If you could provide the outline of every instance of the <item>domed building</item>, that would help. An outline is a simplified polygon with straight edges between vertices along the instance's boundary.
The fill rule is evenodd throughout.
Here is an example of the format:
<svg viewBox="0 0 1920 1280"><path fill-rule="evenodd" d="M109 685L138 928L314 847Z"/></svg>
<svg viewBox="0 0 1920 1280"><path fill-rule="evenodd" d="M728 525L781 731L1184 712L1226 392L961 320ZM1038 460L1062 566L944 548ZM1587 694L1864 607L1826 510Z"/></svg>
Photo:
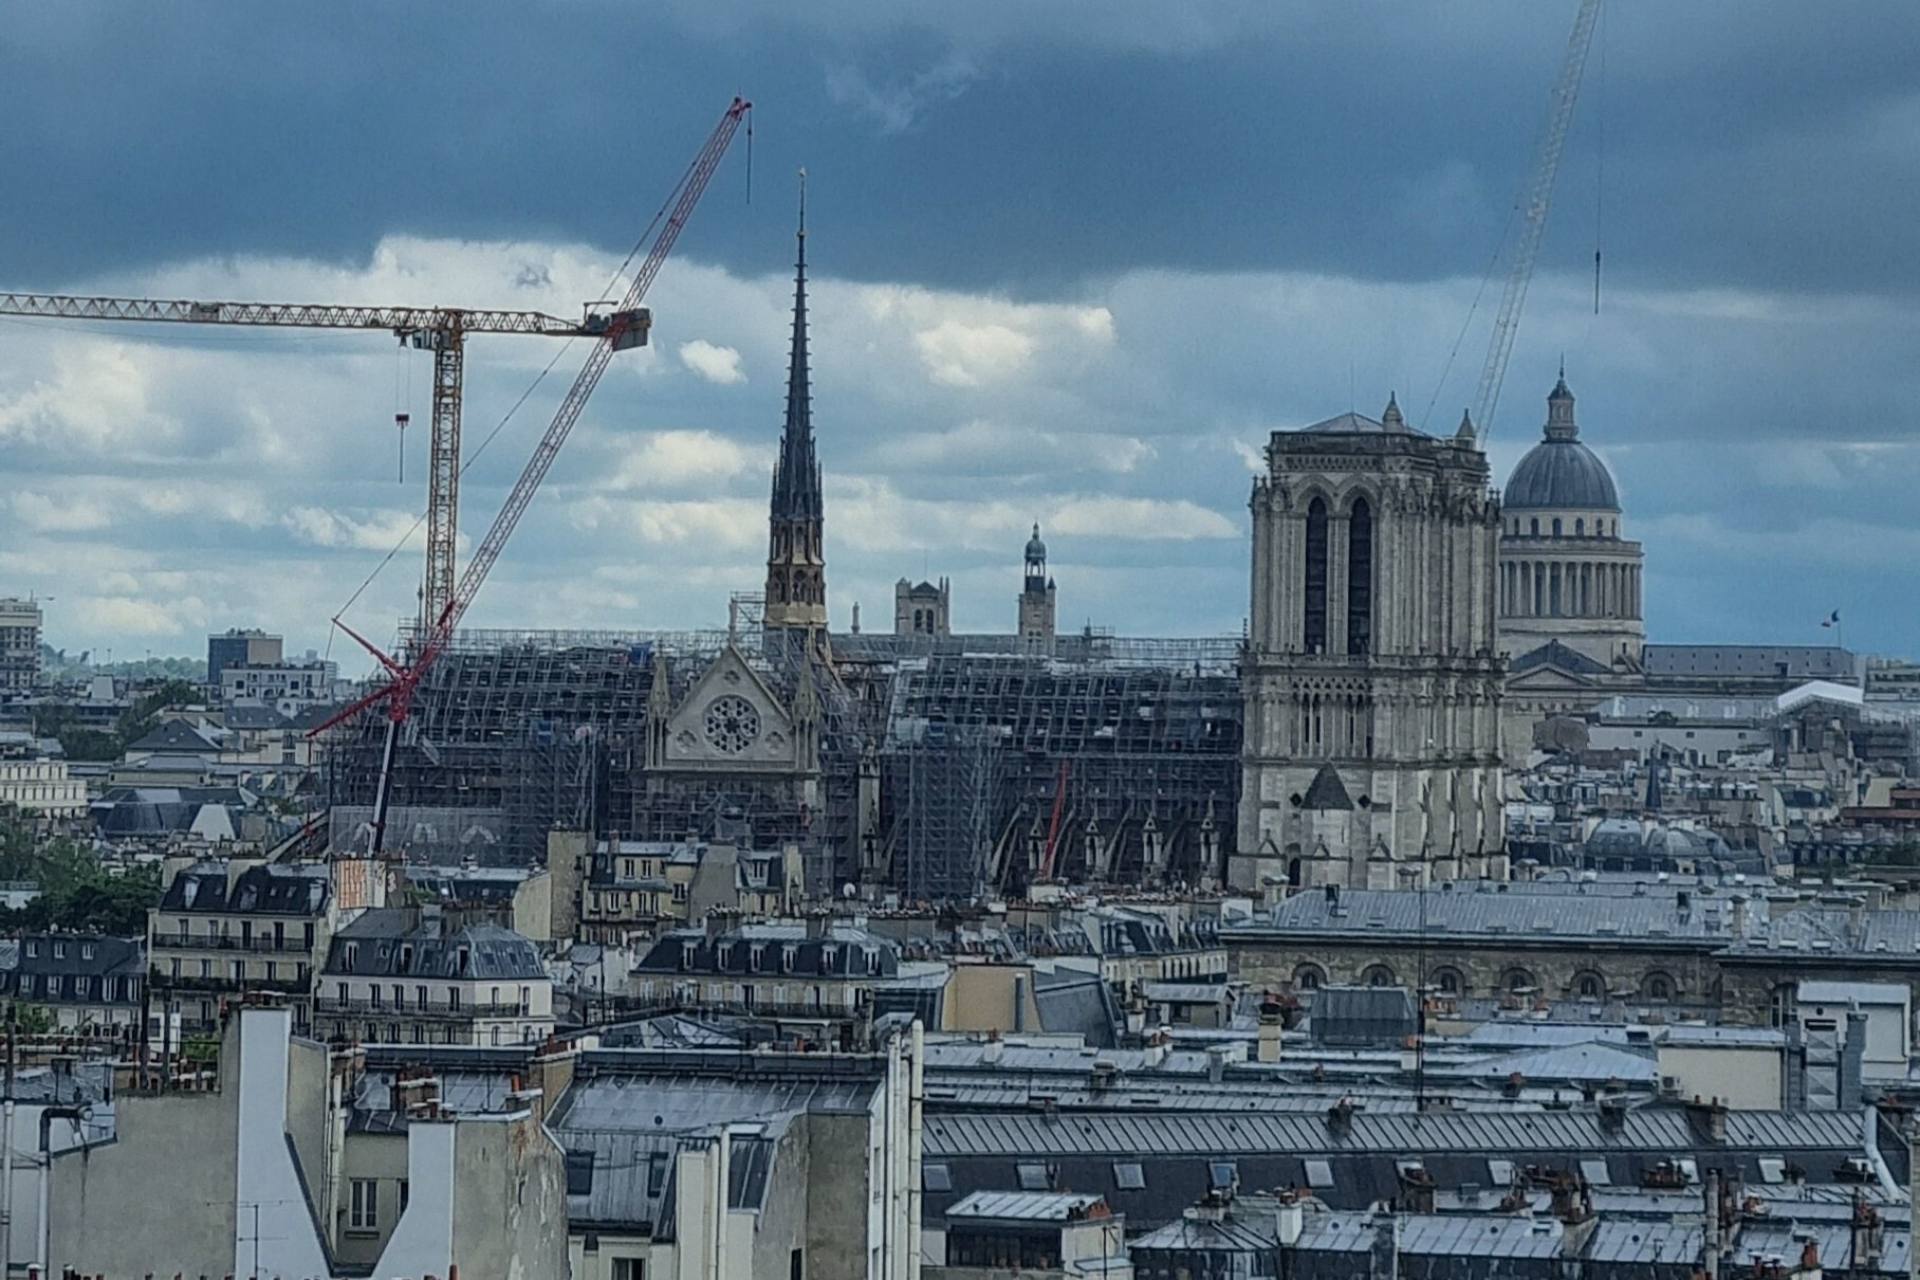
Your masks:
<svg viewBox="0 0 1920 1280"><path fill-rule="evenodd" d="M1587 675L1639 670L1644 639L1641 593L1642 545L1623 538L1618 490L1605 463L1579 439L1573 397L1562 374L1550 395L1543 439L1520 460L1503 491L1499 567L1498 630L1501 650L1518 668L1523 657L1551 645L1559 664L1587 668Z"/></svg>

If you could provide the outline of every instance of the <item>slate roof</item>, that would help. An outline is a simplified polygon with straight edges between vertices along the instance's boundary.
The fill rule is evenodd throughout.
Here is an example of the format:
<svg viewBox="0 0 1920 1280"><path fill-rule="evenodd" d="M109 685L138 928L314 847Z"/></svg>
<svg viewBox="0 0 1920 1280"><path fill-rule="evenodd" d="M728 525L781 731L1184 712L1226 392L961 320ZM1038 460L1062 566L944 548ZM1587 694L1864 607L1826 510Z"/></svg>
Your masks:
<svg viewBox="0 0 1920 1280"><path fill-rule="evenodd" d="M459 977L521 981L548 977L534 943L518 933L492 924L447 925L424 918L419 912L404 908L369 909L332 937L324 971L328 976L420 977L449 979ZM464 971L460 960L463 951L467 958Z"/></svg>
<svg viewBox="0 0 1920 1280"><path fill-rule="evenodd" d="M640 974L715 973L816 976L856 978L892 978L899 974L898 950L892 941L867 931L840 925L831 926L826 937L810 938L804 925L749 924L710 937L703 929L679 929L660 936L632 970ZM752 966L757 948L761 966Z"/></svg>
<svg viewBox="0 0 1920 1280"><path fill-rule="evenodd" d="M1422 893L1404 890L1343 890L1336 899L1315 891L1297 894L1276 905L1266 919L1225 928L1224 934L1247 943L1266 937L1323 939L1331 935L1416 938L1421 934L1423 909L1429 938L1474 937L1509 941L1531 938L1563 943L1572 937L1599 943L1630 939L1639 947L1664 941L1697 948L1720 946L1732 941L1731 908L1719 897L1695 894L1684 913L1671 895L1621 896L1560 892L1510 892L1494 882L1460 882ZM1920 938L1920 913L1915 913L1915 935ZM1757 901L1749 911L1764 909Z"/></svg>
<svg viewBox="0 0 1920 1280"><path fill-rule="evenodd" d="M945 1216L949 1222L957 1218L995 1221L1064 1222L1101 1201L1098 1195L1048 1192L990 1192L974 1192L947 1210Z"/></svg>
<svg viewBox="0 0 1920 1280"><path fill-rule="evenodd" d="M175 719L163 722L137 741L128 745L127 751L175 754L183 753L191 755L217 755L220 749L218 745L183 721Z"/></svg>
<svg viewBox="0 0 1920 1280"><path fill-rule="evenodd" d="M928 1216L979 1190L1050 1189L1099 1194L1134 1227L1152 1230L1207 1193L1214 1163L1232 1162L1241 1189L1303 1187L1336 1209L1360 1209L1401 1194L1399 1164L1415 1152L1438 1188L1505 1186L1519 1164L1585 1173L1583 1165L1604 1164L1609 1185L1636 1188L1652 1170L1678 1160L1697 1171L1716 1167L1753 1185L1762 1184L1761 1160L1788 1159L1816 1183L1838 1184L1842 1167L1863 1152L1866 1116L1852 1112L1734 1112L1727 1114L1727 1141L1706 1141L1678 1108L1644 1108L1628 1111L1617 1130L1604 1126L1597 1114L1560 1111L1356 1112L1345 1134L1330 1127L1324 1114L1151 1112L1118 1114L1047 1113L1026 1109L964 1114L936 1112L926 1117L924 1164L941 1169L945 1191L926 1186ZM1020 1174L1020 1165L1041 1165L1048 1181L1040 1188ZM1122 1184L1116 1166L1139 1164L1141 1176ZM1904 1178L1905 1166L1888 1159L1893 1178Z"/></svg>
<svg viewBox="0 0 1920 1280"><path fill-rule="evenodd" d="M1508 677L1518 676L1537 668L1551 667L1581 675L1606 675L1611 673L1611 668L1555 639L1511 659L1508 666Z"/></svg>
<svg viewBox="0 0 1920 1280"><path fill-rule="evenodd" d="M330 879L324 867L296 867L267 864L250 868L235 878L229 888L227 869L219 863L197 865L180 872L165 890L160 905L162 910L220 914L263 914L307 917L324 914L331 892Z"/></svg>
<svg viewBox="0 0 1920 1280"><path fill-rule="evenodd" d="M275 708L259 702L236 702L228 704L223 714L224 725L230 730L267 730L284 729L290 726L290 720Z"/></svg>

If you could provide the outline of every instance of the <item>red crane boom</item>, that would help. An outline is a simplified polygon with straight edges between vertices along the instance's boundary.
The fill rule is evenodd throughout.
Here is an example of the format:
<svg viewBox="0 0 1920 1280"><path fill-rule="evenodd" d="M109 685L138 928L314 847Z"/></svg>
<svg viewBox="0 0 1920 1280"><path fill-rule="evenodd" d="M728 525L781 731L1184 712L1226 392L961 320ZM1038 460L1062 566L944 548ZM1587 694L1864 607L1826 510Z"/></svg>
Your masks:
<svg viewBox="0 0 1920 1280"><path fill-rule="evenodd" d="M640 305L697 204L752 104L736 96L678 183L663 225L603 333L597 341L541 440L438 617L433 619L413 647L410 661L389 656L336 618L335 622L379 661L392 679L313 730L316 735L384 701L388 721L371 824L371 853L382 852L399 726L408 718L414 695L426 672L450 643L454 630L474 600L579 417L615 353L645 343L651 317Z"/></svg>

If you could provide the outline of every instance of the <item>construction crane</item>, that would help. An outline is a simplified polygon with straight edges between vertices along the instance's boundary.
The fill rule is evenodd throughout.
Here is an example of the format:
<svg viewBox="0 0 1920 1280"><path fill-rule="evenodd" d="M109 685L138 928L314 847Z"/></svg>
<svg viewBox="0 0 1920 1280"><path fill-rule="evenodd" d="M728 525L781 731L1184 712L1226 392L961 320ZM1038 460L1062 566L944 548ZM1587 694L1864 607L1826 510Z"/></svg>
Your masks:
<svg viewBox="0 0 1920 1280"><path fill-rule="evenodd" d="M736 96L669 197L669 208L651 247L525 467L443 607L422 630L404 659L385 653L336 617L333 622L376 658L389 680L310 732L313 737L382 703L387 720L371 821L370 852L376 857L382 852L399 731L408 718L415 695L424 676L447 647L458 624L474 600L579 417L615 353L644 342L651 323L650 313L640 305L718 166L751 104Z"/></svg>
<svg viewBox="0 0 1920 1280"><path fill-rule="evenodd" d="M566 338L599 338L617 330L627 346L646 342L646 325L638 314L585 312L578 322L532 311L171 300L0 292L0 315L83 320L162 322L187 324L390 331L403 343L432 352L434 360L426 555L421 597L421 626L424 631L445 608L455 584L461 413L465 341L468 333L530 334Z"/></svg>
<svg viewBox="0 0 1920 1280"><path fill-rule="evenodd" d="M1482 442L1490 434L1509 358L1550 209L1557 173L1602 0L1582 0L1558 76L1551 92L1547 122L1519 208L1522 219L1513 259L1471 412Z"/></svg>

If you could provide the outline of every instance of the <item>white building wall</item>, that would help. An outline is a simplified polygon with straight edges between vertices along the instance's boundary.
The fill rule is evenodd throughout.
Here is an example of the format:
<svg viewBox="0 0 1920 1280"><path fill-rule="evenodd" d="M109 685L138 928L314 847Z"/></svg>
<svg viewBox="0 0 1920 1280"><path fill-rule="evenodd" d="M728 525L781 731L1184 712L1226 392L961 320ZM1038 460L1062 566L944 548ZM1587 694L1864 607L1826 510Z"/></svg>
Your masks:
<svg viewBox="0 0 1920 1280"><path fill-rule="evenodd" d="M239 1139L237 1144L236 1221L232 1275L328 1276L326 1251L287 1139L291 1013L284 1009L244 1010L239 1057Z"/></svg>

